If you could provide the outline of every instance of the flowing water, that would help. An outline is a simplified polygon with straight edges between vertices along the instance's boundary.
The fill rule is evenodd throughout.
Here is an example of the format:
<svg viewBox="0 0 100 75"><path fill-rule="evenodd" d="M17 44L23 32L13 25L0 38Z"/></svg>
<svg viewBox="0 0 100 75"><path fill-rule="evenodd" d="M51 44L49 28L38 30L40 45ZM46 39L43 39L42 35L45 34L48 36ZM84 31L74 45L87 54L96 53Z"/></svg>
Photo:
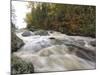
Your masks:
<svg viewBox="0 0 100 75"><path fill-rule="evenodd" d="M21 31L21 32L16 33L17 36L23 40L25 44L16 52L14 54L19 57L20 57L24 60L30 62L34 65L35 72L44 72L57 71L61 71L76 70L91 69L95 69L95 63L96 65L95 59L95 55L96 51L95 46L91 45L91 41L95 41L95 39L90 37L74 36L70 36L63 34L62 33L53 31L52 34L49 30L48 33L48 35L34 35L34 32L30 32L32 33L31 35L26 37L21 35L25 31Z"/></svg>

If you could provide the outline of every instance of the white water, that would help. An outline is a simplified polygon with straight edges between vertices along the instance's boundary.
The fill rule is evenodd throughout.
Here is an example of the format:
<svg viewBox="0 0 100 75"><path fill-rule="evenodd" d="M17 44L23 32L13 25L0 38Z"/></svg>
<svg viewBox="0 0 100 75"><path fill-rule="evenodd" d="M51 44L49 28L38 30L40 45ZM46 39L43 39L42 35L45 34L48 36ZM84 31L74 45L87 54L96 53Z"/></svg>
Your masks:
<svg viewBox="0 0 100 75"><path fill-rule="evenodd" d="M88 43L91 41L95 40L95 39L88 37L74 36L70 36L63 34L62 34L58 32L48 33L50 34L46 36L34 35L34 32L31 36L25 37L24 38L21 34L23 33L23 31L19 33L17 33L17 36L23 40L25 44L22 48L19 49L19 51L14 53L16 55L26 61L32 62L35 68L35 72L39 72L60 71L74 70L83 69L94 69L95 67L95 61L93 61L87 60L77 56L74 50L71 52L69 48L69 46L67 46L63 43L75 43L87 48L91 49L95 51L95 47L92 46ZM81 40L84 42L82 44L78 41ZM48 39L51 37L56 38L54 39ZM58 40L60 41L57 41Z"/></svg>

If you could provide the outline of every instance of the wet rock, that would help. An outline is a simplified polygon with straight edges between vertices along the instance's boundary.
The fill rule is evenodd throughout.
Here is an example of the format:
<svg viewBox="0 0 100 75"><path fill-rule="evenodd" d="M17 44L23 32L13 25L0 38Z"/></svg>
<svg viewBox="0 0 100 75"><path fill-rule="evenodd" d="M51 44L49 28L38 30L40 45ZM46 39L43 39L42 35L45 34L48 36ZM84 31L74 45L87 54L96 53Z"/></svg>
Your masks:
<svg viewBox="0 0 100 75"><path fill-rule="evenodd" d="M49 33L53 33L55 31L49 31Z"/></svg>
<svg viewBox="0 0 100 75"><path fill-rule="evenodd" d="M95 47L96 45L96 40L92 41L91 40L90 45L91 45Z"/></svg>
<svg viewBox="0 0 100 75"><path fill-rule="evenodd" d="M96 53L93 51L85 50L79 49L77 48L76 52L75 52L77 56L86 60L87 60L91 61L96 62Z"/></svg>
<svg viewBox="0 0 100 75"><path fill-rule="evenodd" d="M32 35L30 31L24 31L22 34L22 36L26 36L24 37Z"/></svg>
<svg viewBox="0 0 100 75"><path fill-rule="evenodd" d="M49 31L41 30L37 30L39 31L36 31L35 30L34 35L38 35L42 36L49 35L48 32Z"/></svg>
<svg viewBox="0 0 100 75"><path fill-rule="evenodd" d="M85 44L84 40L77 40L77 43L83 46L85 45Z"/></svg>
<svg viewBox="0 0 100 75"><path fill-rule="evenodd" d="M48 38L52 40L56 38L53 37Z"/></svg>
<svg viewBox="0 0 100 75"><path fill-rule="evenodd" d="M13 52L15 52L16 51L24 45L23 39L22 41L19 37L17 37L15 33L12 32L11 39L12 37L11 42L12 53Z"/></svg>

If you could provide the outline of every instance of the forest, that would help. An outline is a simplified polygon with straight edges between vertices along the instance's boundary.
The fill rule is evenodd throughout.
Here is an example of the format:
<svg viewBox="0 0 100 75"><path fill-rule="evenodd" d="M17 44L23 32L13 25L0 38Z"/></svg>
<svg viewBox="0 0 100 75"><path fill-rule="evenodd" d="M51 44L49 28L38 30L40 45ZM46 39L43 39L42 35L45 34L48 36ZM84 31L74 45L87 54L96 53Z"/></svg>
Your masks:
<svg viewBox="0 0 100 75"><path fill-rule="evenodd" d="M38 29L51 30L57 31L70 35L76 35L85 36L96 37L96 11L96 7L94 6L79 5L63 4L49 3L29 2L28 8L32 9L31 10L31 12L27 13L26 16L25 20L27 23L27 28L32 31L34 31L34 29Z"/></svg>

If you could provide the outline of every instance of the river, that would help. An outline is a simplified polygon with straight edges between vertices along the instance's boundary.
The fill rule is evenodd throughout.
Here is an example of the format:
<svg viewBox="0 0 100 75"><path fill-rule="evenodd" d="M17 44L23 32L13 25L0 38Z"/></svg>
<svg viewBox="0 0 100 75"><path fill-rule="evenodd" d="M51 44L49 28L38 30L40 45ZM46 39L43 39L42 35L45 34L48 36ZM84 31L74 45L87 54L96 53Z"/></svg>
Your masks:
<svg viewBox="0 0 100 75"><path fill-rule="evenodd" d="M57 71L61 71L78 70L93 69L97 68L95 67L96 63L96 47L90 42L95 42L96 40L95 38L79 36L71 36L54 31L45 31L48 33L44 35L36 35L34 34L39 32L34 32L28 31L32 34L28 36L22 36L22 35L25 31L24 29L23 31L17 32L16 33L17 36L24 41L25 44L16 52L14 52L15 55L21 58L26 61L31 62L34 66L35 73L36 72L46 72Z"/></svg>

